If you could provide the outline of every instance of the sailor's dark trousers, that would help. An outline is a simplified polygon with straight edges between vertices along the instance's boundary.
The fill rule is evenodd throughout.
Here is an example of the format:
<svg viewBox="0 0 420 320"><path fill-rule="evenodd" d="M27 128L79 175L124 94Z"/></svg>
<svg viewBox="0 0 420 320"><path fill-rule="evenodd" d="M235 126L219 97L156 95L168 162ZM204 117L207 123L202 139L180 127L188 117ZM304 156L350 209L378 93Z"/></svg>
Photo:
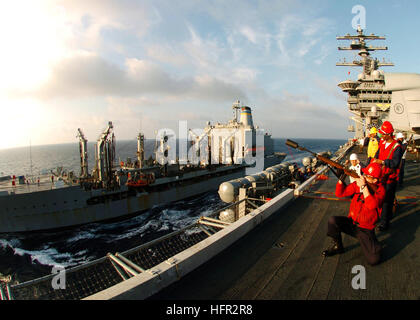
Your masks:
<svg viewBox="0 0 420 320"><path fill-rule="evenodd" d="M362 250L367 260L370 265L374 265L378 264L380 260L381 246L376 237L374 229L372 230L361 228L354 224L352 219L348 217L340 216L331 216L328 221L328 230L327 235L331 237L336 240L341 240L341 231L359 240Z"/></svg>
<svg viewBox="0 0 420 320"><path fill-rule="evenodd" d="M399 185L403 185L404 175L405 159L401 159L401 163L399 177Z"/></svg>
<svg viewBox="0 0 420 320"><path fill-rule="evenodd" d="M393 216L393 209L396 191L397 185L397 181L394 182L385 184L385 189L386 191L380 220L380 224L386 226L386 228L389 224L389 223Z"/></svg>

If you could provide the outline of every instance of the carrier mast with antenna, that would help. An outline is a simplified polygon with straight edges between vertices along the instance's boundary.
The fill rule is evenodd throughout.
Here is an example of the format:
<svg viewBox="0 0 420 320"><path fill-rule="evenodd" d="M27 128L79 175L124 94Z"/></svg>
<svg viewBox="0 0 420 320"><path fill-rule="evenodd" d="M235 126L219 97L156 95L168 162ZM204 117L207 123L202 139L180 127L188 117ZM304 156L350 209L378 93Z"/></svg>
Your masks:
<svg viewBox="0 0 420 320"><path fill-rule="evenodd" d="M337 66L354 67L362 67L362 73L359 74L357 81L351 80L347 80L337 84L344 92L348 93L348 105L349 111L354 115L350 117L355 123L355 128L349 125L349 131L355 132L355 138L362 138L366 136L366 132L373 126L378 127L390 108L392 92L384 91L384 72L377 68L385 66L394 66L392 62L380 61L376 58L371 57L370 52L389 49L385 46L374 46L368 45L367 41L384 40L387 38L373 34L369 35L364 34L360 26L357 28L357 35L353 35L337 36L337 40L344 40L351 41L350 46L342 47L337 48L341 51L358 51L359 59L349 62L344 59L336 64Z"/></svg>

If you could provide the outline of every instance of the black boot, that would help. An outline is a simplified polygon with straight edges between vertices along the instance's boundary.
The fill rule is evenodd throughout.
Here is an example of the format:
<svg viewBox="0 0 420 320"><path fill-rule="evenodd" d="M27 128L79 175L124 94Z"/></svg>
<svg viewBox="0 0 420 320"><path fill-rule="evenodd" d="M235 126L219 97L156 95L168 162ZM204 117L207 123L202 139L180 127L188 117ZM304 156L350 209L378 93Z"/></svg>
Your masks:
<svg viewBox="0 0 420 320"><path fill-rule="evenodd" d="M332 256L338 254L340 254L344 252L344 248L343 247L341 238L337 239L333 239L333 243L331 247L326 250L325 249L322 253L323 256Z"/></svg>
<svg viewBox="0 0 420 320"><path fill-rule="evenodd" d="M389 222L385 222L387 221L383 222L380 222L378 226L378 230L380 231L384 231L388 230L389 226Z"/></svg>

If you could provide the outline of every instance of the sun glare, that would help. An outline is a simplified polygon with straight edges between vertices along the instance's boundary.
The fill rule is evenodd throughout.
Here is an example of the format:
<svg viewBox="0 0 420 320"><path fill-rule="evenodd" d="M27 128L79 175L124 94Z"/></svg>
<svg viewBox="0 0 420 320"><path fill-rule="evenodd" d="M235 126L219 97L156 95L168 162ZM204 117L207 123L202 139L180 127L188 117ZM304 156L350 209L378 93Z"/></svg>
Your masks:
<svg viewBox="0 0 420 320"><path fill-rule="evenodd" d="M29 0L25 1L0 1L0 37L2 46L0 64L0 134L3 138L0 142L0 148L8 148L28 145L30 140L35 144L41 128L45 125L46 114L41 102L34 99L28 93L40 86L48 79L52 64L66 54L65 42L69 31L66 22L65 10L54 5L49 1L38 1Z"/></svg>
<svg viewBox="0 0 420 320"><path fill-rule="evenodd" d="M16 88L21 90L38 86L48 77L49 71L49 66L58 58L64 54L64 39L63 35L66 31L63 17L65 13L59 7L48 6L48 2L27 0L29 1L2 1L0 5L0 37L2 44L0 67L0 89L7 89Z"/></svg>
<svg viewBox="0 0 420 320"><path fill-rule="evenodd" d="M39 143L40 133L43 125L50 120L44 109L40 103L31 99L13 100L4 100L0 98L0 117L1 121L0 126L0 134L3 138L0 141L0 149L16 147L29 145L30 140L34 144Z"/></svg>

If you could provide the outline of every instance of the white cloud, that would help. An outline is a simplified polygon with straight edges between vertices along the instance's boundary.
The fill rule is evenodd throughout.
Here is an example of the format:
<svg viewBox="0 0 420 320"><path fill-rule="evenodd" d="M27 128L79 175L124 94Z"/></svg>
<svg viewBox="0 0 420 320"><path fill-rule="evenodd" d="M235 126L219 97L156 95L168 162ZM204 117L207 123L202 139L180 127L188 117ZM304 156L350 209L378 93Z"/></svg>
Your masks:
<svg viewBox="0 0 420 320"><path fill-rule="evenodd" d="M191 38L183 43L183 47L185 52L188 56L192 64L197 68L198 72L204 72L213 74L221 69L219 65L225 65L222 60L229 52L226 51L226 47L220 42L215 38L208 38L202 39L200 36L192 26L188 24L188 29L190 33Z"/></svg>
<svg viewBox="0 0 420 320"><path fill-rule="evenodd" d="M16 98L27 95L46 100L57 98L76 99L83 97L133 96L152 95L165 95L188 99L192 98L199 99L203 98L218 101L232 100L232 97L246 96L239 87L226 81L220 80L210 75L205 75L190 77L175 77L167 72L157 64L150 61L133 58L128 58L123 68L108 62L96 54L83 52L69 56L58 62L52 69L49 79L37 89L23 91L15 90L10 93Z"/></svg>
<svg viewBox="0 0 420 320"><path fill-rule="evenodd" d="M178 67L182 67L188 65L190 61L189 60L181 50L172 46L165 44L156 43L147 47L147 55L152 59L159 62L166 63Z"/></svg>
<svg viewBox="0 0 420 320"><path fill-rule="evenodd" d="M241 83L254 82L256 79L258 72L256 69L248 68L237 68L233 70L232 69L231 79L237 83Z"/></svg>
<svg viewBox="0 0 420 320"><path fill-rule="evenodd" d="M257 43L257 35L255 31L249 27L248 26L244 26L240 29L240 33L244 35L249 41L255 44Z"/></svg>
<svg viewBox="0 0 420 320"><path fill-rule="evenodd" d="M87 1L81 0L50 0L50 4L61 8L67 18L67 22L72 24L74 28L73 31L82 36L86 35L94 37L99 37L100 30L112 28L123 30L132 30L139 36L143 36L151 26L161 23L162 18L157 10L151 2L144 1L98 0L91 0Z"/></svg>
<svg viewBox="0 0 420 320"><path fill-rule="evenodd" d="M326 18L312 18L305 15L288 14L280 18L280 21L277 25L277 34L274 36L277 42L277 46L281 53L279 61L280 65L286 65L294 62L296 65L296 61L291 60L296 58L295 54L301 58L311 53L319 56L320 49L319 48L323 41L330 33L330 29L332 25L332 21ZM318 64L322 63L323 58L318 58L317 60ZM322 52L321 57L325 56L325 52Z"/></svg>

